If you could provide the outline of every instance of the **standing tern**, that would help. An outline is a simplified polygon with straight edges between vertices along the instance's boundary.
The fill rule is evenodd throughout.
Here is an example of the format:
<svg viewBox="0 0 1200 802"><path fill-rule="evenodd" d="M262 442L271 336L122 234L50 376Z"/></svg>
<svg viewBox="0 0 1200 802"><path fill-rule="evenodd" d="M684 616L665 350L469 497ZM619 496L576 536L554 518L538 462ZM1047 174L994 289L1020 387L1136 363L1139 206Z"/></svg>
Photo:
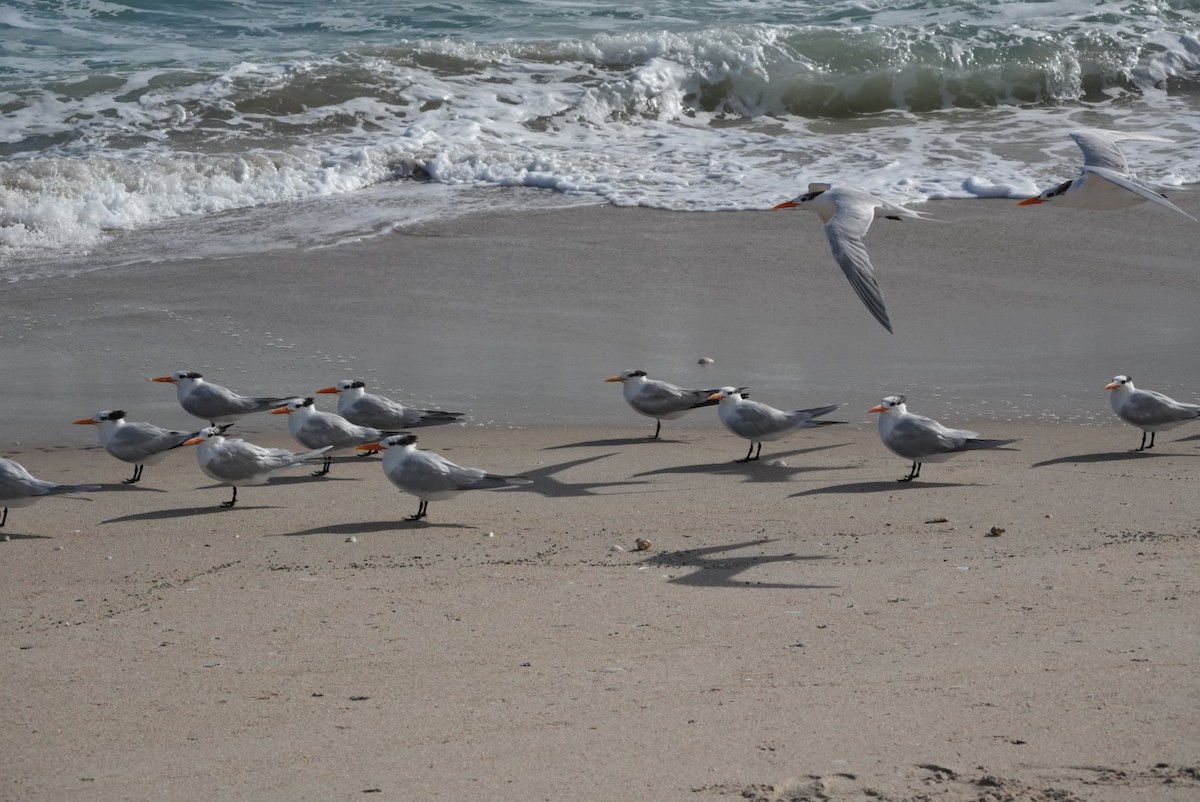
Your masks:
<svg viewBox="0 0 1200 802"><path fill-rule="evenodd" d="M378 443L360 445L357 449L365 451L383 451L382 468L389 481L401 490L419 498L418 512L407 520L415 520L426 518L429 501L447 499L464 490L491 489L530 484L532 480L526 477L494 475L477 468L462 467L431 451L418 450L415 444L418 436L411 434L401 434L384 438Z"/></svg>
<svg viewBox="0 0 1200 802"><path fill-rule="evenodd" d="M271 414L288 414L288 427L292 435L300 444L309 449L328 448L324 455L323 467L312 475L321 476L329 473L333 454L351 449L369 442L377 442L382 438L399 432L382 430L376 428L356 425L338 414L321 411L316 408L312 397L291 399L287 404L272 411Z"/></svg>
<svg viewBox="0 0 1200 802"><path fill-rule="evenodd" d="M0 528L5 525L9 508L29 506L45 496L58 495L69 497L78 492L93 492L102 489L97 484L63 485L36 478L18 462L5 458L0 458L0 507L4 507L0 518Z"/></svg>
<svg viewBox="0 0 1200 802"><path fill-rule="evenodd" d="M1195 218L1172 203L1153 185L1133 176L1129 169L1124 155L1116 143L1124 140L1171 141L1164 138L1145 134L1112 132L1095 129L1080 129L1069 134L1083 152L1084 164L1078 177L1045 190L1035 197L1020 201L1017 205L1022 206L1050 203L1065 207L1099 210L1110 210L1139 204L1148 200L1175 211L1191 219Z"/></svg>
<svg viewBox="0 0 1200 802"><path fill-rule="evenodd" d="M463 417L463 413L437 410L425 410L410 408L383 396L366 392L363 380L343 380L332 386L318 390L317 394L338 394L338 414L353 423L383 430L396 430L453 423Z"/></svg>
<svg viewBox="0 0 1200 802"><path fill-rule="evenodd" d="M1104 389L1111 391L1110 403L1115 413L1124 421L1142 429L1142 441L1138 451L1154 448L1155 432L1176 427L1190 420L1200 420L1200 405L1180 402L1156 391L1136 389L1129 375L1116 375ZM1150 436L1150 443L1146 443L1147 432Z"/></svg>
<svg viewBox="0 0 1200 802"><path fill-rule="evenodd" d="M140 482L145 465L158 463L166 456L167 452L180 446L187 440L198 435L196 431L189 432L166 429L147 422L126 421L124 410L103 410L91 417L72 421L79 425L93 425L97 427L101 445L111 456L135 466L133 476L123 481L124 485Z"/></svg>
<svg viewBox="0 0 1200 802"><path fill-rule="evenodd" d="M196 455L199 466L206 475L233 488L232 498L226 502L221 502L220 507L229 508L237 503L237 487L266 484L271 474L276 471L301 464L306 460L318 457L328 450L329 446L298 454L284 449L262 447L237 438L228 438L223 436L221 427L208 427L200 431L198 435L185 441L184 445L198 445Z"/></svg>
<svg viewBox="0 0 1200 802"><path fill-rule="evenodd" d="M661 421L678 419L692 410L718 403L711 397L718 389L685 389L663 381L650 379L644 370L626 370L618 375L605 379L606 382L622 382L625 401L638 413L656 419L656 431L650 439L658 439L661 429Z"/></svg>
<svg viewBox="0 0 1200 802"><path fill-rule="evenodd" d="M908 412L904 394L885 397L880 404L866 411L870 413L880 413L879 432L882 442L890 451L913 463L909 474L897 481L906 482L919 477L922 464L926 462L943 462L956 455L969 450L995 448L1014 443L1018 439L981 439L978 433L966 430L951 429L930 418Z"/></svg>
<svg viewBox="0 0 1200 802"><path fill-rule="evenodd" d="M785 411L743 397L742 392L745 388L725 387L710 396L710 400L718 401L718 415L723 424L734 434L750 441L750 449L745 457L735 461L744 462L758 459L761 453L762 442L783 439L795 430L844 423L839 421L819 421L814 419L837 410L845 404L837 404L803 410ZM752 456L756 443L758 451Z"/></svg>
<svg viewBox="0 0 1200 802"><path fill-rule="evenodd" d="M774 209L806 209L816 212L824 223L824 230L831 247L832 254L857 294L875 318L892 334L893 328L863 240L875 218L880 217L895 220L914 219L928 219L925 213L912 210L883 200L863 190L852 187L833 187L827 183L809 183L807 192L791 200L775 205Z"/></svg>
<svg viewBox="0 0 1200 802"><path fill-rule="evenodd" d="M170 375L153 378L154 382L173 383L176 389L178 401L185 411L192 415L207 421L213 426L223 423L230 423L244 415L273 409L288 401L291 396L275 397L256 397L244 396L217 384L206 382L200 373L193 371L178 371Z"/></svg>

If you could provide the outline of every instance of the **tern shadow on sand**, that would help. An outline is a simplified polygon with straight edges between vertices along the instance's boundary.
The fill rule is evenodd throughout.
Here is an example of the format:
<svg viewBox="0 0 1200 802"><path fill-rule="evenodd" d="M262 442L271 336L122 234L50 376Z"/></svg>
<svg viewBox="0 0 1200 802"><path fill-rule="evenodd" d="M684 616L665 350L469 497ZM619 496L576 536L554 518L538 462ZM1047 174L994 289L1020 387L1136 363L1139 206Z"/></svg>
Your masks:
<svg viewBox="0 0 1200 802"><path fill-rule="evenodd" d="M722 556L737 550L759 546L774 542L770 539L759 539L738 543L702 548L652 553L644 562L658 568L692 569L691 573L668 580L673 584L698 587L724 587L744 589L827 589L839 587L835 585L770 582L761 582L750 579L739 578L740 574L758 567L781 563L816 562L827 558L823 555L798 555L794 553L748 556Z"/></svg>
<svg viewBox="0 0 1200 802"><path fill-rule="evenodd" d="M100 525L137 521L159 521L191 517L199 515L220 514L235 514L239 512L269 509L283 509L278 505L262 505L244 504L240 501L233 507L219 507L219 501L214 499L211 505L199 506L192 506L181 508L161 510L127 515L100 521Z"/></svg>
<svg viewBox="0 0 1200 802"><path fill-rule="evenodd" d="M1034 463L1029 467L1033 468L1064 464L1086 464L1148 459L1158 457L1196 457L1200 454L1194 454L1178 453L1158 450L1159 445L1153 450L1140 451L1134 450L1086 454L1065 456Z"/></svg>
<svg viewBox="0 0 1200 802"><path fill-rule="evenodd" d="M432 529L478 529L482 527L451 522L443 522L426 518L414 521L407 518L388 521L360 521L323 525L293 532L286 532L268 536L271 537L301 537L325 534L350 536L364 534Z"/></svg>
<svg viewBox="0 0 1200 802"><path fill-rule="evenodd" d="M45 535L29 534L4 531L5 532L0 532L0 536L6 536L10 541L21 540L54 539L53 536Z"/></svg>
<svg viewBox="0 0 1200 802"><path fill-rule="evenodd" d="M547 447L541 450L556 450L572 448L595 447L608 448L644 444L661 444L672 445L689 443L689 440L666 437L652 438L647 436L639 437L615 438L576 442Z"/></svg>
<svg viewBox="0 0 1200 802"><path fill-rule="evenodd" d="M856 466L819 467L815 466L786 466L770 464L772 460L801 456L835 448L843 447L850 444L834 444L774 453L749 462L740 462L732 458L722 462L685 465L662 468L635 474L639 477L674 474L678 475L695 474L742 475L747 482L787 482L796 474L848 470Z"/></svg>
<svg viewBox="0 0 1200 802"><path fill-rule="evenodd" d="M643 481L570 482L556 478L556 475L573 468L613 456L611 453L593 456L551 465L547 465L523 472L523 476L532 480L532 484L516 486L504 489L504 493L533 493L549 498L558 498L597 495L618 495L618 492L598 493L594 491L635 486L643 486L651 483Z"/></svg>
<svg viewBox="0 0 1200 802"><path fill-rule="evenodd" d="M898 478L893 480L860 482L822 487L791 494L791 498L824 494L836 494L894 492L916 492L922 489L934 489L958 487L980 487L985 486L977 483L963 483L926 481L920 478L907 482L898 481Z"/></svg>
<svg viewBox="0 0 1200 802"><path fill-rule="evenodd" d="M99 484L100 491L141 492L164 493L169 492L162 488L146 486L139 484L111 483Z"/></svg>

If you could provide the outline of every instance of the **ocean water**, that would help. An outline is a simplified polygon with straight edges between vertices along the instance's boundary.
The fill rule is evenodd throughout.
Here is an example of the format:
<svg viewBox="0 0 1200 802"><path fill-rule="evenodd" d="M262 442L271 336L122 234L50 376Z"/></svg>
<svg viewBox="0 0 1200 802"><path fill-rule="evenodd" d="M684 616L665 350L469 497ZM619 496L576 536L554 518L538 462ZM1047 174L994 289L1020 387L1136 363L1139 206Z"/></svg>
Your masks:
<svg viewBox="0 0 1200 802"><path fill-rule="evenodd" d="M1081 126L1166 136L1174 143L1131 142L1124 148L1137 174L1170 188L1200 182L1200 2L1137 0L669 0L630 7L579 0L466 0L409 4L371 0L189 0L6 0L0 20L0 281L31 278L142 260L329 245L437 217L497 209L598 202L695 211L767 208L798 193L810 181L853 183L904 204L942 198L1021 197L1075 174L1080 158L1067 132Z"/></svg>

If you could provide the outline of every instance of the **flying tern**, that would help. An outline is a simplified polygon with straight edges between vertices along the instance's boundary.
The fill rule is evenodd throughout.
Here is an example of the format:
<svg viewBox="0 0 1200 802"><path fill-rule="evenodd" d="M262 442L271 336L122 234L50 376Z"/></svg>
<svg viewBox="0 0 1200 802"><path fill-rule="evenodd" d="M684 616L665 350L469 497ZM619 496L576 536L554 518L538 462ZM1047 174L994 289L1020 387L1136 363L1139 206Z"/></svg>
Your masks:
<svg viewBox="0 0 1200 802"><path fill-rule="evenodd" d="M418 450L415 444L418 436L411 434L387 436L378 443L358 446L362 451L383 451L382 468L389 481L401 490L419 498L418 512L407 520L418 520L427 517L427 508L430 501L450 498L463 490L492 489L529 484L533 481L527 477L495 475L476 468L462 467L431 451Z"/></svg>
<svg viewBox="0 0 1200 802"><path fill-rule="evenodd" d="M1014 443L1017 439L982 439L977 432L947 428L935 420L907 411L905 395L893 395L884 398L880 404L867 411L871 413L880 413L879 433L884 445L892 452L905 459L913 461L909 475L898 480L904 482L918 478L923 462L943 462L958 454L971 450L995 448Z"/></svg>
<svg viewBox="0 0 1200 802"><path fill-rule="evenodd" d="M60 495L70 497L75 493L97 491L101 489L99 485L90 484L70 485L63 485L36 478L18 462L5 458L0 458L0 507L4 507L0 519L0 527L5 526L9 508L29 506L46 496Z"/></svg>
<svg viewBox="0 0 1200 802"><path fill-rule="evenodd" d="M894 220L909 220L929 219L926 214L885 201L863 190L849 186L835 187L827 183L809 183L807 192L791 200L775 205L774 209L806 209L816 212L824 223L824 228L834 258L845 274L856 293L872 314L890 333L894 331L863 240L875 218L881 217Z"/></svg>
<svg viewBox="0 0 1200 802"><path fill-rule="evenodd" d="M845 404L837 404L802 410L786 411L743 397L742 392L745 388L736 388L731 386L722 388L711 395L709 400L718 401L718 415L723 424L734 434L750 441L750 449L745 457L736 462L746 462L760 458L762 441L773 441L785 438L795 430L844 423L839 421L819 421L814 419L839 409Z"/></svg>
<svg viewBox="0 0 1200 802"><path fill-rule="evenodd" d="M1132 379L1126 375L1116 375L1104 389L1111 391L1110 402L1113 410L1125 422L1142 429L1142 441L1138 451L1154 448L1155 432L1173 428L1189 421L1200 420L1200 405L1177 401L1159 392L1135 388ZM1150 436L1148 446L1146 442L1146 434Z"/></svg>
<svg viewBox="0 0 1200 802"><path fill-rule="evenodd" d="M271 414L288 414L288 427L293 437L303 446L310 449L327 447L322 468L312 474L320 477L329 473L333 454L351 449L369 442L377 442L382 438L399 432L382 430L376 428L357 425L338 414L323 411L316 408L312 397L291 399L287 404L272 411Z"/></svg>
<svg viewBox="0 0 1200 802"><path fill-rule="evenodd" d="M661 421L677 419L695 409L716 404L712 396L718 389L685 389L666 382L652 379L642 370L626 370L618 375L605 379L606 382L622 382L625 401L638 413L656 419L656 431L650 439L658 439L661 429Z"/></svg>
<svg viewBox="0 0 1200 802"><path fill-rule="evenodd" d="M213 426L222 423L230 423L247 414L271 410L288 401L291 396L275 397L256 397L244 396L219 385L205 381L201 373L193 371L178 371L170 375L153 378L154 382L171 383L175 385L178 401L185 411L194 416L208 421Z"/></svg>
<svg viewBox="0 0 1200 802"><path fill-rule="evenodd" d="M1150 201L1175 211L1193 220L1197 219L1169 201L1155 186L1133 176L1129 169L1124 155L1116 143L1123 140L1170 141L1164 138L1145 134L1112 132L1095 129L1080 129L1069 134L1083 152L1084 162L1080 176L1043 191L1038 196L1020 201L1017 205L1023 206L1047 203L1067 207L1098 210L1108 210L1126 207Z"/></svg>
<svg viewBox="0 0 1200 802"><path fill-rule="evenodd" d="M318 390L318 394L337 394L338 414L352 423L384 430L397 430L454 423L463 417L463 413L411 408L383 396L367 392L363 380L343 380L334 385Z"/></svg>
<svg viewBox="0 0 1200 802"><path fill-rule="evenodd" d="M196 455L199 466L206 475L233 488L232 499L219 505L226 508L236 505L238 487L266 484L273 472L301 464L306 460L318 457L328 450L329 446L302 453L294 453L285 449L261 447L238 438L228 438L222 435L222 427L207 427L199 432L197 436L184 441L184 445L198 445Z"/></svg>
<svg viewBox="0 0 1200 802"><path fill-rule="evenodd" d="M124 462L135 465L132 478L123 480L123 484L134 484L141 480L145 465L160 463L168 452L183 445L185 441L197 435L196 430L191 432L166 429L147 422L127 421L123 410L102 410L92 417L72 421L79 425L93 425L97 427L101 445L110 455Z"/></svg>

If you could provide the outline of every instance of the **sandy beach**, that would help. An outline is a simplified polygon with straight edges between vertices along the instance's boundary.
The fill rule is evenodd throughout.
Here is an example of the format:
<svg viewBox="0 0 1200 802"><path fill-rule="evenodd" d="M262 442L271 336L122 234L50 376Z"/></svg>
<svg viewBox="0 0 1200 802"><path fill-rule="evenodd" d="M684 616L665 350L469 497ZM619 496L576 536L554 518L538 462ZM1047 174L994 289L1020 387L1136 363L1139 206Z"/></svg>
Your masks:
<svg viewBox="0 0 1200 802"><path fill-rule="evenodd" d="M103 484L88 500L52 499L10 512L2 543L3 799L459 799L1048 800L1192 800L1200 790L1196 601L1200 591L1200 424L1160 434L1154 451L1135 453L1140 433L1114 417L1102 386L1117 372L1185 401L1200 400L1198 226L1157 207L1098 214L976 201L928 204L941 224L876 223L867 240L898 333L887 335L852 294L813 216L787 213L685 214L605 207L461 218L339 247L226 260L161 262L2 285L0 335L6 364L0 453L54 482ZM418 503L386 483L376 459L341 459L324 479L300 470L242 493L234 509L185 450L148 469L138 486L77 419L109 407L173 428L194 426L168 387L145 380L186 367L241 391L304 394L351 376L403 401L467 412L468 424L421 430L421 444L463 464L532 477L532 485L431 503L427 522L405 522ZM661 442L603 378L632 367L689 386L749 385L754 398L785 408L846 402L835 425L764 445L761 461L737 465L746 448L707 408L665 425ZM909 465L883 449L867 409L889 392L907 393L913 410L994 437L1021 438L1011 450L970 452L899 485ZM235 428L256 443L294 447L281 419L258 415ZM1173 201L1200 217L1196 193L1175 193Z"/></svg>

